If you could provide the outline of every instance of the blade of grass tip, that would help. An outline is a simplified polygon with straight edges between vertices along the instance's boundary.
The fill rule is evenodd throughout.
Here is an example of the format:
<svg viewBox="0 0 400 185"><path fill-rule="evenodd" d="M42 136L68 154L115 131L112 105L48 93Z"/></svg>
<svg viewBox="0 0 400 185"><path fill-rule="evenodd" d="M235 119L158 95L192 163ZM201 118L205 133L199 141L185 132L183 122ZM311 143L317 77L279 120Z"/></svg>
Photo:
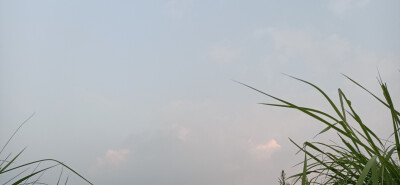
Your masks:
<svg viewBox="0 0 400 185"><path fill-rule="evenodd" d="M19 176L23 173L30 169L31 168L28 168L24 170L9 180L2 185L5 185L7 184Z"/></svg>
<svg viewBox="0 0 400 185"><path fill-rule="evenodd" d="M337 122L332 125L336 125L339 121L337 119L330 115L324 112L314 109L306 107L295 107L288 105L277 104L265 103L258 103L262 105L272 106L288 108L296 109L300 108L306 110L310 112L313 112L318 113L327 117ZM323 133L331 129L332 127L330 126L328 126L320 132L316 135L315 134L314 138Z"/></svg>
<svg viewBox="0 0 400 185"><path fill-rule="evenodd" d="M346 112L348 112L344 107L344 102L351 108L351 104L350 100L348 100L346 96L340 88L339 89L339 93L340 101L343 113L345 120L343 120L342 125L346 131L351 132L351 133L354 137L354 139L351 139L353 143L359 152L359 147L358 147L357 142L354 141L356 140L360 140L354 131L355 131L360 134L364 139L366 137L359 133L360 132L349 124L346 119ZM372 132L372 131L370 132L377 138ZM370 131L368 128L366 129L369 131ZM350 113L349 113L350 115L352 114ZM344 99L345 101L343 101Z"/></svg>
<svg viewBox="0 0 400 185"><path fill-rule="evenodd" d="M59 185L59 183L61 179L61 177L63 173L63 166L61 169L61 172L58 179L57 184L58 185Z"/></svg>
<svg viewBox="0 0 400 185"><path fill-rule="evenodd" d="M399 134L398 129L400 126L400 121L398 115L396 115L396 111L389 92L386 84L385 84L381 82L381 86L385 99L389 106L387 107L390 109L391 113L392 120L393 124L393 128L394 132L395 140L397 148L397 153L400 160L400 143L399 138L400 132Z"/></svg>
<svg viewBox="0 0 400 185"><path fill-rule="evenodd" d="M382 100L374 94L364 87L358 83L357 82L346 75L345 74L341 74L344 76L352 82L367 92L371 95L376 99L387 107L389 108L389 105ZM400 114L397 110L396 113L398 115L400 115Z"/></svg>
<svg viewBox="0 0 400 185"><path fill-rule="evenodd" d="M344 76L349 80L364 90L374 97L376 99L382 103L383 104L387 106L387 104L382 100L378 97L363 86L348 76L342 73L343 77Z"/></svg>
<svg viewBox="0 0 400 185"><path fill-rule="evenodd" d="M390 151L389 149L389 153L388 151L385 157L385 161L389 161L389 160L393 154L393 153L396 149L396 147L393 147Z"/></svg>
<svg viewBox="0 0 400 185"><path fill-rule="evenodd" d="M337 119L330 115L324 112L314 109L306 107L298 107L299 108L312 112L318 113L327 117L333 120L333 121L340 122ZM258 103L262 105L272 106L288 108L297 109L297 107L290 106L290 105L275 104L269 103Z"/></svg>
<svg viewBox="0 0 400 185"><path fill-rule="evenodd" d="M304 163L303 168L302 181L302 185L306 185L307 183L307 178L306 173L307 175L307 154L305 153ZM305 148L306 146L304 146L304 150L306 150L306 148Z"/></svg>
<svg viewBox="0 0 400 185"><path fill-rule="evenodd" d="M345 115L346 112L344 108L344 106L342 94L344 94L340 88L339 87L338 91L340 103L342 111L343 117L343 121L347 122L346 121L346 113Z"/></svg>
<svg viewBox="0 0 400 185"><path fill-rule="evenodd" d="M8 170L5 170L17 159L26 148L26 147L16 155L10 162L6 164L4 168L0 169L0 174L4 173Z"/></svg>
<svg viewBox="0 0 400 185"><path fill-rule="evenodd" d="M298 107L298 106L286 101L271 95L257 89L253 87L243 83L237 81L233 81L235 82L245 86L258 92L274 99L281 102L293 107L306 114L318 120L331 127L335 130L349 138L353 139L353 136L349 134L337 127L327 121L319 116L311 112L301 108L302 107ZM363 143L358 143L361 145L363 145Z"/></svg>
<svg viewBox="0 0 400 185"><path fill-rule="evenodd" d="M400 116L400 114L398 114L398 111L394 108L394 104L391 97L387 86L386 83L381 82L381 87L385 98L387 103L388 103L389 106L387 107L391 110L392 116L397 123L398 125L397 130L400 126L400 122L398 116Z"/></svg>
<svg viewBox="0 0 400 185"><path fill-rule="evenodd" d="M9 162L7 160L11 155L13 153L9 153L5 159L1 161L3 162L0 164L0 170L3 168L1 168L5 162Z"/></svg>
<svg viewBox="0 0 400 185"><path fill-rule="evenodd" d="M328 126L322 130L317 134L313 137L313 139L317 137L317 136L322 134L326 132L332 128L331 126ZM335 125L339 122L332 124Z"/></svg>
<svg viewBox="0 0 400 185"><path fill-rule="evenodd" d="M347 99L347 98L343 91L339 88L339 92L340 102L342 110L343 117L344 119L342 120L345 125L346 125L348 130L354 135L355 135L355 134L352 128L348 123L346 117L346 112L345 107L344 109L345 104L344 102L349 106L351 106L351 103L349 99ZM344 101L342 100L346 100Z"/></svg>
<svg viewBox="0 0 400 185"><path fill-rule="evenodd" d="M35 112L31 114L26 120L21 123L19 127L15 130L11 137L10 137L6 143L0 151L0 156L1 154L5 148L9 143L12 139L22 126L32 118L35 114Z"/></svg>
<svg viewBox="0 0 400 185"><path fill-rule="evenodd" d="M373 163L375 164L371 167L372 177L371 176L372 185L378 185L378 176L379 176L378 172L378 168L376 163Z"/></svg>
<svg viewBox="0 0 400 185"><path fill-rule="evenodd" d="M354 133L345 133L349 131L348 130L348 128L344 133L344 131L336 127L329 123L326 123L326 121L321 118L317 118L318 116L313 115L306 111L301 110L301 108L298 108L298 109L307 114L315 118L320 121L325 123L331 126L336 130L347 137L361 145L365 148L366 148L366 144L365 146L362 142L356 142L360 140L356 140L358 139L353 137ZM335 111L342 120L344 119L340 112L336 106L332 101L326 94L325 92L315 85L307 81L285 74L283 74L300 81L310 85L319 91L329 102L334 109ZM349 101L348 102L349 104Z"/></svg>
<svg viewBox="0 0 400 185"><path fill-rule="evenodd" d="M371 139L371 135L377 140L381 147L383 144L380 140L376 135L376 134L369 129L362 121L360 117L355 111L352 106L348 99L347 99L345 95L343 95L344 99L346 100L347 104L350 109L351 113L349 113L352 117L359 125L367 138L368 139L366 139L372 148L375 153L376 154L380 154L379 149L372 138Z"/></svg>
<svg viewBox="0 0 400 185"><path fill-rule="evenodd" d="M373 156L368 162L365 166L360 176L357 181L356 185L360 185L364 184L364 181L372 166L376 164L376 160L377 156Z"/></svg>
<svg viewBox="0 0 400 185"><path fill-rule="evenodd" d="M281 102L286 104L289 105L294 105L292 104L291 103L284 100L271 95L266 93L251 86L238 81L232 80L235 82L242 85L247 87L258 92L267 96Z"/></svg>
<svg viewBox="0 0 400 185"><path fill-rule="evenodd" d="M317 86L312 83L309 82L299 78L283 73L281 73L289 77L297 80L307 84L313 87L319 91L329 103L334 110L341 119L344 119L342 114L340 112L338 108L337 107L325 92Z"/></svg>

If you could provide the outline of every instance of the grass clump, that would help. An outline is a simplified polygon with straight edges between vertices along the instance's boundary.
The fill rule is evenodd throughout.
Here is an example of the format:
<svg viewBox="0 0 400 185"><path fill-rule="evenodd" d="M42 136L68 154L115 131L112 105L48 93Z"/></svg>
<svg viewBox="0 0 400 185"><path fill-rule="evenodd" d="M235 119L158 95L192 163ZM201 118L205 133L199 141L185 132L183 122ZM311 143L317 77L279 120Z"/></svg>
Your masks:
<svg viewBox="0 0 400 185"><path fill-rule="evenodd" d="M66 168L85 181L90 184L93 184L90 182L81 175L71 168L62 162L54 159L43 159L26 163L25 164L15 165L17 160L27 147L21 150L18 154L14 156L10 153L2 160L0 160L0 179L4 179L6 173L12 173L11 178L2 183L3 185L10 184L14 185L25 184L47 184L39 181L44 173L53 168L57 166L62 166L61 172L57 181L57 185L61 183L61 178L63 174L63 169ZM30 119L34 116L34 112L30 117L20 124L20 125L4 145L0 151L0 156L6 147L21 127ZM41 163L51 163L51 165L40 169L38 169ZM34 169L31 173L26 173L32 165L36 165ZM67 184L69 177L68 176L63 184Z"/></svg>
<svg viewBox="0 0 400 185"><path fill-rule="evenodd" d="M282 185L288 185L287 179L292 179L292 185L301 182L302 185L313 184L323 184L340 185L345 184L360 185L364 184L373 185L400 185L400 168L399 164L400 154L400 126L399 111L395 109L393 102L386 83L385 84L379 76L378 80L384 98L380 98L349 77L344 75L349 80L364 90L388 109L389 114L391 118L391 122L389 126L393 127L393 132L387 140L379 138L363 121L356 112L348 97L343 92L340 88L338 89L339 103L335 104L332 100L325 92L315 85L307 81L291 76L290 77L309 85L318 91L325 99L333 110L335 114L331 114L312 108L300 106L271 95L252 87L242 83L241 84L246 86L267 96L280 102L282 104L260 103L264 105L295 109L317 120L327 127L317 134L319 135L331 130L336 132L340 143L329 144L322 142L305 142L301 146L289 138L292 143L304 154L304 160L298 164L303 166L303 171L286 178L283 170L279 182Z"/></svg>

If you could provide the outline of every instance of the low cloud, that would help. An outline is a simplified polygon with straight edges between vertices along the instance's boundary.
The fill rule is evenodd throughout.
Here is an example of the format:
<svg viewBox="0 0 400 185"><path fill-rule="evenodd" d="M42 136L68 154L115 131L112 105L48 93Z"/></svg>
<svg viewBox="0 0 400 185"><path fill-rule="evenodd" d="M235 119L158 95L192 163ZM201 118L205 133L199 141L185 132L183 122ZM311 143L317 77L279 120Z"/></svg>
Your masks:
<svg viewBox="0 0 400 185"><path fill-rule="evenodd" d="M275 139L270 140L267 144L260 144L256 146L256 150L262 151L267 150L269 150L276 149L281 147L277 142Z"/></svg>
<svg viewBox="0 0 400 185"><path fill-rule="evenodd" d="M130 152L130 150L126 149L122 149L118 150L108 149L105 154L97 158L95 163L88 169L88 174L94 178L100 178L98 177L109 176L104 174L110 174L111 171L117 170L121 168L124 163L128 162L127 159Z"/></svg>
<svg viewBox="0 0 400 185"><path fill-rule="evenodd" d="M253 159L257 161L268 161L273 155L276 152L281 148L281 145L274 139L272 139L267 142L264 142L254 141L252 138L248 140L248 142L250 149L249 151Z"/></svg>
<svg viewBox="0 0 400 185"><path fill-rule="evenodd" d="M186 128L180 128L178 132L178 139L182 141L186 141L188 136L189 136L190 132L190 129Z"/></svg>
<svg viewBox="0 0 400 185"><path fill-rule="evenodd" d="M97 165L100 166L115 166L119 165L126 160L127 155L129 152L129 150L127 149L115 150L109 149L104 156L97 158Z"/></svg>

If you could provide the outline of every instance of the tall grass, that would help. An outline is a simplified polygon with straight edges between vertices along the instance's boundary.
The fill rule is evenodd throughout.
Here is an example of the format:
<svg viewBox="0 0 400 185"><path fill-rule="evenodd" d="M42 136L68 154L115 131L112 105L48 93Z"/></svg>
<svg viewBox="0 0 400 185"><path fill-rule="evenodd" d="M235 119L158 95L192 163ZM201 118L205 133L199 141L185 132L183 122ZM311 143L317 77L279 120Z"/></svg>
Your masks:
<svg viewBox="0 0 400 185"><path fill-rule="evenodd" d="M6 173L13 173L11 177L4 182L3 185L8 184L16 185L23 184L47 184L40 181L40 179L44 173L53 168L57 166L63 166L57 182L57 185L61 183L61 178L63 174L63 169L66 168L85 181L90 184L93 184L90 182L81 175L71 168L62 162L54 159L43 159L30 162L24 164L16 165L17 161L26 148L26 147L17 154L13 156L10 152L4 159L0 160L0 179L4 180ZM7 146L15 135L24 124L34 116L34 112L32 115L19 125L19 126L4 145L0 151L0 157ZM40 164L47 163L47 167L42 168L38 169ZM34 170L30 173L26 173L34 164L35 166ZM63 184L67 184L69 176L67 177Z"/></svg>
<svg viewBox="0 0 400 185"><path fill-rule="evenodd" d="M400 154L400 130L399 111L395 109L393 102L386 83L385 84L379 76L378 81L384 98L380 98L349 77L344 75L346 78L365 91L387 108L391 121L392 122L381 126L388 126L393 127L393 132L387 140L379 138L363 121L354 108L349 99L340 88L338 90L339 102L335 104L332 100L325 92L315 85L307 81L291 76L290 77L311 86L323 96L333 110L334 114L329 114L320 110L312 108L300 106L261 91L248 85L240 83L281 103L280 104L262 103L260 104L271 106L295 109L317 120L327 127L318 133L318 135L331 130L337 133L337 137L341 143L305 142L302 145L298 144L291 139L290 140L300 151L304 153L304 160L299 164L303 166L302 172L293 175L288 178L285 177L283 171L279 183L282 185L287 185L287 179L292 179L292 184L301 183L302 185L311 184L330 184L334 185L345 184L350 184L359 185L363 184L374 185L400 185L400 168L399 164Z"/></svg>

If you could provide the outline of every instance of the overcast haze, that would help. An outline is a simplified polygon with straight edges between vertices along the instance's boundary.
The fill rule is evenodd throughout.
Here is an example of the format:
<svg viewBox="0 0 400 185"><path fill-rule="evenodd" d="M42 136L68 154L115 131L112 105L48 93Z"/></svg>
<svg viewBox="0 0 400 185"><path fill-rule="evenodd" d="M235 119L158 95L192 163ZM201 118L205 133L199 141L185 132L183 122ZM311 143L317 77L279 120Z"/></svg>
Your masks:
<svg viewBox="0 0 400 185"><path fill-rule="evenodd" d="M233 81L237 80L304 106L318 107L330 111L322 97L311 88L282 74L286 73L315 83L332 96L336 96L338 87L343 89L371 128L386 139L391 129L390 120L381 119L389 114L370 97L343 77L341 73L348 75L380 95L377 79L378 69L392 92L395 104L399 105L400 83L400 0L332 0L286 1L174 0L168 1L46 0L0 0L0 142L1 147L21 122L35 112L35 116L20 130L0 158L4 159L9 152L15 153L28 146L18 163L45 158L53 158L63 161L94 183L100 185L118 184L179 185L262 185L277 184L277 178L283 169L292 174L298 169L291 167L304 158L289 141L289 137L300 143L311 139L324 126L295 111L263 106L256 103L274 101ZM43 182L54 184L61 169L55 168L41 178ZM62 180L69 174L69 184L86 184L68 171ZM336 135L333 131L320 139L325 140Z"/></svg>

